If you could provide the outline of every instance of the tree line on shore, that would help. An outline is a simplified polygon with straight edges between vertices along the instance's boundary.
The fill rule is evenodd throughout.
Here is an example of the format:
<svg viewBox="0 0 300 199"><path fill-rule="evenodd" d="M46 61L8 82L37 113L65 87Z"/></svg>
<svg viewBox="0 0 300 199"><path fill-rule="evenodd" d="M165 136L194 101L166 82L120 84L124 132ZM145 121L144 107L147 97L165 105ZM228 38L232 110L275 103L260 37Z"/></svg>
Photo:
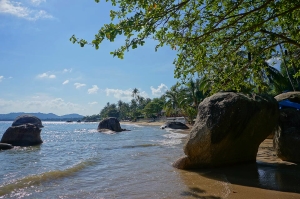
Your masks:
<svg viewBox="0 0 300 199"><path fill-rule="evenodd" d="M121 120L126 120L135 121L141 118L155 119L163 116L170 117L174 117L181 116L185 117L188 122L192 123L197 114L197 109L200 102L212 94L211 86L205 78L199 78L195 79L191 79L186 83L178 83L174 85L161 96L153 99L143 97L139 95L139 91L136 87L132 91L132 98L130 102L125 102L120 100L116 103L107 102L107 104L101 109L99 114L84 117L83 121L98 121L100 118L115 117ZM282 62L279 70L271 66L265 61L266 68L262 73L261 79L262 77L266 83L263 88L261 85L253 86L251 89L246 87L241 89L245 93L249 93L254 92L260 94L268 94L274 96L285 91L300 90L299 79L295 75L295 70L291 68L286 68ZM235 90L229 89L223 91L233 91Z"/></svg>

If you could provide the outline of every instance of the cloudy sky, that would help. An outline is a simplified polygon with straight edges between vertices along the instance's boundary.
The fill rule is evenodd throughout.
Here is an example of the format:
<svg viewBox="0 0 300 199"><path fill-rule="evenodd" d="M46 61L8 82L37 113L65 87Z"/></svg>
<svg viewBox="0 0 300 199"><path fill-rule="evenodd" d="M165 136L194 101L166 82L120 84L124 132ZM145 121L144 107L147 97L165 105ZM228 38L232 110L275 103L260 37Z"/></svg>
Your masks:
<svg viewBox="0 0 300 199"><path fill-rule="evenodd" d="M177 82L173 75L174 67L172 63L177 53L167 48L162 48L155 52L155 41L148 40L145 46L131 51L125 54L125 59L114 58L108 53L115 49L123 43L123 38L117 39L114 43L106 42L101 45L99 51L89 46L82 48L73 44L68 39L74 34L80 38L84 38L90 41L102 25L109 22L109 12L112 8L109 3L102 1L98 4L91 0L14 0L0 0L0 114L15 112L33 112L54 113L60 115L72 113L78 113L84 115L98 114L107 102L114 103L120 100L128 102L132 99L131 92L133 88L138 88L142 96L151 98L159 96Z"/></svg>

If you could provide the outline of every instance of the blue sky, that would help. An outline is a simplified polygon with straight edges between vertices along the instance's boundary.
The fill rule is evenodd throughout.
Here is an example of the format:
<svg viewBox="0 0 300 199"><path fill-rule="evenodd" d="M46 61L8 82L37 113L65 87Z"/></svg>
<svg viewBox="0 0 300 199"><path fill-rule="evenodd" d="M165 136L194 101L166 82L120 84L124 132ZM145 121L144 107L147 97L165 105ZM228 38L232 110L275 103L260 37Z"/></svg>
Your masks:
<svg viewBox="0 0 300 199"><path fill-rule="evenodd" d="M109 11L114 8L104 1L97 4L92 0L6 0L0 0L0 114L14 112L35 112L54 113L60 115L72 113L78 113L84 115L98 114L107 102L115 103L119 100L130 102L131 98L131 92L133 88L138 88L142 96L151 98L159 96L177 82L174 76L174 67L172 63L176 56L176 52L167 48L160 48L156 53L154 49L156 42L149 39L144 46L131 51L125 54L125 59L113 58L110 52L119 47L124 42L123 38L119 38L114 42L104 42L97 51L91 45L82 48L69 42L69 38L74 34L78 37L91 41L101 26L109 21Z"/></svg>

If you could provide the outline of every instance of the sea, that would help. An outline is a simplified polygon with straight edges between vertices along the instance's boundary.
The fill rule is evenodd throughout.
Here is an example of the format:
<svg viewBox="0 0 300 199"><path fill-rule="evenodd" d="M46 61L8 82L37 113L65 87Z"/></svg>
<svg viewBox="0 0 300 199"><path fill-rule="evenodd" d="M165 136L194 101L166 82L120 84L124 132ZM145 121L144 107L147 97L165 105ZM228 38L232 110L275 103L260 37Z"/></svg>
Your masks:
<svg viewBox="0 0 300 199"><path fill-rule="evenodd" d="M163 130L156 126L142 126L122 123L121 127L130 130L119 133L108 132L104 133L97 132L98 123L89 123L43 122L44 127L41 132L42 144L38 146L20 147L0 152L0 198L175 198L181 198L182 183L179 175L170 164L183 154L182 145L186 134L180 131ZM0 122L0 132L4 133L7 128L11 126L12 122Z"/></svg>
<svg viewBox="0 0 300 199"><path fill-rule="evenodd" d="M230 198L235 188L232 184L234 180L242 185L276 190L280 184L276 183L276 171L276 167L261 166L253 168L243 168L224 171L203 170L199 172L183 171L172 167L172 163L184 154L183 146L188 132L180 130L162 129L157 126L143 126L132 124L121 124L121 127L130 130L118 133L110 132L103 133L97 132L98 123L89 123L43 122L44 127L41 132L42 144L38 146L22 147L16 147L10 150L0 151L0 198L44 198L72 199L76 198L101 199L138 199L145 198L158 199L165 198L169 199L194 198L216 199L225 198ZM7 128L11 126L12 122L0 122L0 132L4 133ZM299 192L298 184L284 189L293 189L284 191ZM298 178L299 174L291 173L284 173ZM239 177L250 180L244 182L237 180Z"/></svg>

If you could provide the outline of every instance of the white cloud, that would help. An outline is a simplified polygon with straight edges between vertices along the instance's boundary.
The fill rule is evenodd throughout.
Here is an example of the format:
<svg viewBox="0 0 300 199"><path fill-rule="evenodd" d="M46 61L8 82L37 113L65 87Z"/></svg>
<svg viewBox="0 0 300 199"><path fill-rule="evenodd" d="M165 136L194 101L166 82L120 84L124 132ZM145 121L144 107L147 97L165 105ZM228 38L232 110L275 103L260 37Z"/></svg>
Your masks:
<svg viewBox="0 0 300 199"><path fill-rule="evenodd" d="M115 89L110 89L106 88L105 91L107 96L110 96L111 95L116 98L119 99L126 101L130 101L132 98L131 93L132 95L132 89L125 90Z"/></svg>
<svg viewBox="0 0 300 199"><path fill-rule="evenodd" d="M44 73L37 75L37 78L48 78L53 79L57 77L53 74L49 74L48 72L46 73Z"/></svg>
<svg viewBox="0 0 300 199"><path fill-rule="evenodd" d="M37 6L43 2L46 2L46 0L31 0L31 3Z"/></svg>
<svg viewBox="0 0 300 199"><path fill-rule="evenodd" d="M69 83L69 80L65 80L62 84L64 85Z"/></svg>
<svg viewBox="0 0 300 199"><path fill-rule="evenodd" d="M63 73L67 73L67 72L71 73L73 69L72 68L70 69L65 69L64 68Z"/></svg>
<svg viewBox="0 0 300 199"><path fill-rule="evenodd" d="M45 73L41 74L40 74L36 77L40 78L44 78L49 76Z"/></svg>
<svg viewBox="0 0 300 199"><path fill-rule="evenodd" d="M75 103L69 102L64 101L62 98L55 98L45 95L42 94L31 97L25 97L21 100L9 100L1 99L0 97L0 108L2 112L36 112L51 113L60 114L79 113L83 111L85 107Z"/></svg>
<svg viewBox="0 0 300 199"><path fill-rule="evenodd" d="M88 94L96 94L98 90L99 89L97 85L93 85L92 88L88 89Z"/></svg>
<svg viewBox="0 0 300 199"><path fill-rule="evenodd" d="M110 96L111 95L116 98L124 101L130 101L132 98L133 100L132 95L132 89L123 90L117 89L112 89L106 88L105 91L107 96ZM140 91L139 95L145 98L149 97L148 96L148 94L144 91Z"/></svg>
<svg viewBox="0 0 300 199"><path fill-rule="evenodd" d="M76 83L74 83L74 85L76 88L77 89L81 88L82 87L86 86L86 84Z"/></svg>
<svg viewBox="0 0 300 199"><path fill-rule="evenodd" d="M25 6L20 2L13 1L9 0L0 0L0 13L13 15L14 16L34 21L40 19L46 18L50 19L54 17L46 12L47 11L41 10L35 10ZM39 2L39 0L36 0L36 2ZM32 0L33 3L34 0Z"/></svg>
<svg viewBox="0 0 300 199"><path fill-rule="evenodd" d="M0 83L4 78L4 76L0 76Z"/></svg>
<svg viewBox="0 0 300 199"><path fill-rule="evenodd" d="M95 105L99 103L97 102L90 102L87 104L91 105Z"/></svg>
<svg viewBox="0 0 300 199"><path fill-rule="evenodd" d="M160 96L164 94L168 89L168 88L165 84L161 83L158 87L157 89L151 86L150 89L151 87L152 95L156 96Z"/></svg>

